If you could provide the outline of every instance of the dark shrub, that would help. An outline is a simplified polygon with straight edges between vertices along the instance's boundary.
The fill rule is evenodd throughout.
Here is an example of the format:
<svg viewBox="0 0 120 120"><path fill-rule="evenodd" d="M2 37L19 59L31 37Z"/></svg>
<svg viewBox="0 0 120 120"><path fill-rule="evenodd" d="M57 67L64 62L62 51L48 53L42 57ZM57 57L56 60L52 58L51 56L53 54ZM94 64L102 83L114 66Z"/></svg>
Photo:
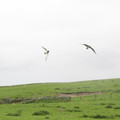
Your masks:
<svg viewBox="0 0 120 120"><path fill-rule="evenodd" d="M107 106L104 107L106 108L112 108L112 106L111 105L107 105Z"/></svg>
<svg viewBox="0 0 120 120"><path fill-rule="evenodd" d="M67 110L65 111L72 112L83 112L80 110Z"/></svg>
<svg viewBox="0 0 120 120"><path fill-rule="evenodd" d="M55 90L60 90L60 88L55 88Z"/></svg>
<svg viewBox="0 0 120 120"><path fill-rule="evenodd" d="M85 115L82 116L86 118L88 117L89 117L89 116L85 114Z"/></svg>
<svg viewBox="0 0 120 120"><path fill-rule="evenodd" d="M41 111L35 112L31 115L37 115L35 116L40 115L49 115L49 112L47 111L43 110Z"/></svg>
<svg viewBox="0 0 120 120"><path fill-rule="evenodd" d="M49 117L45 117L45 119L49 119Z"/></svg>
<svg viewBox="0 0 120 120"><path fill-rule="evenodd" d="M120 114L116 114L115 117L120 117Z"/></svg>
<svg viewBox="0 0 120 120"><path fill-rule="evenodd" d="M107 105L115 105L115 103L110 103Z"/></svg>
<svg viewBox="0 0 120 120"><path fill-rule="evenodd" d="M73 107L79 109L79 106L75 106Z"/></svg>
<svg viewBox="0 0 120 120"><path fill-rule="evenodd" d="M113 108L115 109L120 109L119 105L118 107Z"/></svg>
<svg viewBox="0 0 120 120"><path fill-rule="evenodd" d="M57 107L56 105L56 108L60 108L62 107L58 105Z"/></svg>
<svg viewBox="0 0 120 120"><path fill-rule="evenodd" d="M7 116L21 116L21 113L8 113Z"/></svg>
<svg viewBox="0 0 120 120"><path fill-rule="evenodd" d="M98 115L100 114L91 116L93 118L108 118L108 117L104 115Z"/></svg>
<svg viewBox="0 0 120 120"><path fill-rule="evenodd" d="M100 105L105 105L105 103L100 103Z"/></svg>

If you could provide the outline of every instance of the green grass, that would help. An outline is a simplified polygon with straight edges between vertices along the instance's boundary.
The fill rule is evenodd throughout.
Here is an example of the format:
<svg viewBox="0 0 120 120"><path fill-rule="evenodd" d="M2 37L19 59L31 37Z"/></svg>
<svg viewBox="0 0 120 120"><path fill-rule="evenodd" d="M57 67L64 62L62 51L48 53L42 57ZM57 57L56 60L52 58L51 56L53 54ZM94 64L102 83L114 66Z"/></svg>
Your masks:
<svg viewBox="0 0 120 120"><path fill-rule="evenodd" d="M16 97L21 98L29 98L49 96L57 96L58 93L67 93L88 92L104 92L104 94L97 94L95 99L95 95L82 96L80 100L80 96L71 99L71 101L67 102L59 101L61 102L50 102L48 103L43 101L43 102L32 103L26 104L19 103L7 104L0 104L0 120L47 120L45 119L54 120L100 120L98 119L107 120L113 119L115 120L119 120L120 118L120 79L111 79L109 80L104 80L84 81L80 82L62 83L47 83L33 84L23 85L4 87L0 87L0 100L1 100L6 97L10 98L11 99L15 99Z"/></svg>

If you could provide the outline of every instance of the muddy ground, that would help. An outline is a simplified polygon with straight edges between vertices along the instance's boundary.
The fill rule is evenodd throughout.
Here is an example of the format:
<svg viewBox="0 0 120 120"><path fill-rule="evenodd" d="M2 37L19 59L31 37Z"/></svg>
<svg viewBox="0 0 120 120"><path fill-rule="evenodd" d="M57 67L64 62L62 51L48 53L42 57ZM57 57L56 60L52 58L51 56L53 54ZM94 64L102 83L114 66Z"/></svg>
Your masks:
<svg viewBox="0 0 120 120"><path fill-rule="evenodd" d="M81 96L85 96L90 95L101 94L105 94L102 92L79 92L77 93L60 93L57 95L62 96L74 97Z"/></svg>

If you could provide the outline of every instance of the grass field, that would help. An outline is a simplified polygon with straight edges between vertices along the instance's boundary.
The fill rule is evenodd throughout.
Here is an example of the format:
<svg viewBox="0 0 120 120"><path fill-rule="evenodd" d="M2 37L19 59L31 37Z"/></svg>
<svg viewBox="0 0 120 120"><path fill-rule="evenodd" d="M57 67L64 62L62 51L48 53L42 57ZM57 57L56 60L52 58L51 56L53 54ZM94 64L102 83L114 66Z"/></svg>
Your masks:
<svg viewBox="0 0 120 120"><path fill-rule="evenodd" d="M120 120L120 79L110 79L108 80L104 80L84 81L80 82L62 83L48 83L32 84L24 85L10 86L0 87L0 99L2 102L4 98L8 98L11 100L18 98L16 99L22 99L33 98L51 96L55 96L57 97L60 93L75 94L83 92L100 92L104 94L101 94L81 96L72 97L70 101L61 101L63 100L53 101L45 100L39 101L23 103L22 102L18 103L4 103L0 104L0 120L47 120L45 119L52 120L99 120L97 119L108 120L112 119L116 120Z"/></svg>

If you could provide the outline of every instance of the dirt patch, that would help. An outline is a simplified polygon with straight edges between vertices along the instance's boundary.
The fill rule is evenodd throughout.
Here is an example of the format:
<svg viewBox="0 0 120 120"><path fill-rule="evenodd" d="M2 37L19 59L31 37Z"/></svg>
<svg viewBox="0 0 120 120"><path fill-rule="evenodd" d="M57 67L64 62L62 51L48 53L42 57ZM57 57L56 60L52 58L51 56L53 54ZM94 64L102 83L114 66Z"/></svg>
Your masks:
<svg viewBox="0 0 120 120"><path fill-rule="evenodd" d="M101 94L105 94L102 92L79 92L77 93L60 93L57 95L62 96L67 96L71 97L84 96L90 95Z"/></svg>

